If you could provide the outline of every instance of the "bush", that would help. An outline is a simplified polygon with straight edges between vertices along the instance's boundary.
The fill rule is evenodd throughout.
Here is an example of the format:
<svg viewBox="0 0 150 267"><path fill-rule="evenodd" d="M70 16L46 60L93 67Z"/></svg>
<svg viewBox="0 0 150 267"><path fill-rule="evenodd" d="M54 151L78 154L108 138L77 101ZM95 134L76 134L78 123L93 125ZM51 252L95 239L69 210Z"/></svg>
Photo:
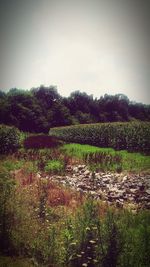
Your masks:
<svg viewBox="0 0 150 267"><path fill-rule="evenodd" d="M64 127L54 128L50 130L49 134L57 137L65 141L83 144L87 144L102 147L111 147L118 150L122 150L126 149L129 151L137 151L150 152L150 143L149 139L150 133L150 122L138 122L122 123L116 122L114 123L104 123L90 124L71 126Z"/></svg>
<svg viewBox="0 0 150 267"><path fill-rule="evenodd" d="M59 145L60 143L60 141L56 138L51 136L43 135L34 135L27 137L24 141L24 147L28 149L36 149L49 148L53 148Z"/></svg>
<svg viewBox="0 0 150 267"><path fill-rule="evenodd" d="M20 133L18 129L14 127L10 127L2 125L0 127L0 153L3 154L13 153L14 152L19 148L20 144Z"/></svg>

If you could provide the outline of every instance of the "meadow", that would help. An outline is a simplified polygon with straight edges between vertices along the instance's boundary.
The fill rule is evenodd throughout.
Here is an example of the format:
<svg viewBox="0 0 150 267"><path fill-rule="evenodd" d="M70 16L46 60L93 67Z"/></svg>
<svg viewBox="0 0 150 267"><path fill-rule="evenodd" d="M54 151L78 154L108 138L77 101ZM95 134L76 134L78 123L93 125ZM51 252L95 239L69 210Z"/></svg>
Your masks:
<svg viewBox="0 0 150 267"><path fill-rule="evenodd" d="M148 149L144 153L130 152L126 150L118 150L84 144L66 143L54 138L48 137L35 136L31 138L29 134L19 133L17 129L7 128L0 137L7 141L5 148L3 143L0 159L0 247L1 254L0 261L0 266L19 267L31 267L35 266L44 267L73 267L77 266L90 267L131 267L135 266L144 267L149 267L150 257L150 214L149 210L141 210L136 213L132 213L129 209L122 209L111 206L107 203L100 200L95 200L88 195L84 195L52 181L48 178L52 175L65 175L66 169L68 165L85 164L94 171L128 172L145 174L150 174L150 156L147 155ZM44 145L39 145L39 138L44 140ZM50 140L53 142L50 147ZM36 147L36 138L38 147Z"/></svg>

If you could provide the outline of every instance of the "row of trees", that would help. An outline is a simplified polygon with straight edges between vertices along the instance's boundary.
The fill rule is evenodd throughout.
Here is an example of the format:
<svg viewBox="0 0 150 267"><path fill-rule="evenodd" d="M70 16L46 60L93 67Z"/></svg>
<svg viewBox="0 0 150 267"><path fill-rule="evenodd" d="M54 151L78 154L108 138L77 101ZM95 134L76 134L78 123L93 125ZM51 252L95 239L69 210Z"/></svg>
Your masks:
<svg viewBox="0 0 150 267"><path fill-rule="evenodd" d="M150 121L150 105L146 105L139 103L134 103L129 101L128 97L122 94L112 95L108 95L106 94L98 99L90 95L76 91L72 93L67 98L60 96L55 86L44 87L43 85L37 88L33 88L29 91L15 88L11 89L6 93L0 90L0 123L2 124L13 125L24 131L33 132L48 132L50 127L69 125L83 123L111 122L116 121L128 121L132 119L136 119L146 121Z"/></svg>

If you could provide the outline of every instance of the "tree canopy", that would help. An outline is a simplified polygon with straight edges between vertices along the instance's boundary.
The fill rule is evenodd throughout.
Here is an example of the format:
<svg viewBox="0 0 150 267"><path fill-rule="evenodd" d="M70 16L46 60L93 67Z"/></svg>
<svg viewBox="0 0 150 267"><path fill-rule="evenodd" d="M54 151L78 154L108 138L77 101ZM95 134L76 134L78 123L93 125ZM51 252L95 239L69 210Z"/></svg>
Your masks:
<svg viewBox="0 0 150 267"><path fill-rule="evenodd" d="M58 92L56 86L51 86L47 87L41 84L41 86L27 91L22 89L12 88L6 93L0 90L0 124L12 125L18 127L20 130L30 132L40 132L47 133L50 127L70 125L75 124L103 122L124 121L135 120L150 121L150 105L146 105L139 103L131 102L128 97L122 94L110 95L105 94L98 99L89 94L78 91L72 92L69 97L62 97Z"/></svg>

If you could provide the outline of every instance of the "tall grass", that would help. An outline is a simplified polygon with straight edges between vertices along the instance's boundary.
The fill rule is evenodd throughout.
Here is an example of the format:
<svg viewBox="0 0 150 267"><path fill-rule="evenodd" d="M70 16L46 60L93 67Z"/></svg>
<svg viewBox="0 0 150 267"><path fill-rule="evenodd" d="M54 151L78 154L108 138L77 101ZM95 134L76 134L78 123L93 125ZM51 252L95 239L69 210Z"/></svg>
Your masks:
<svg viewBox="0 0 150 267"><path fill-rule="evenodd" d="M96 170L115 171L131 171L135 172L144 171L150 171L150 156L146 156L140 153L131 153L125 150L117 151L111 148L101 148L93 146L88 145L72 144L64 144L61 149L63 153L65 153L70 157L74 157L89 165L92 170Z"/></svg>
<svg viewBox="0 0 150 267"><path fill-rule="evenodd" d="M150 257L150 211L141 211L135 215L130 212L114 210L106 207L102 203L95 201L90 198L82 201L78 194L75 198L75 193L68 192L64 189L51 183L47 178L38 178L34 179L29 182L22 184L22 175L19 182L15 183L7 170L3 169L0 174L0 183L1 187L0 202L1 206L0 213L0 227L1 249L7 255L11 255L32 258L37 266L73 267L79 266L106 267L131 267L136 266L145 267L149 267ZM71 204L73 200L77 202L76 208L73 210ZM29 175L26 175L27 180Z"/></svg>

